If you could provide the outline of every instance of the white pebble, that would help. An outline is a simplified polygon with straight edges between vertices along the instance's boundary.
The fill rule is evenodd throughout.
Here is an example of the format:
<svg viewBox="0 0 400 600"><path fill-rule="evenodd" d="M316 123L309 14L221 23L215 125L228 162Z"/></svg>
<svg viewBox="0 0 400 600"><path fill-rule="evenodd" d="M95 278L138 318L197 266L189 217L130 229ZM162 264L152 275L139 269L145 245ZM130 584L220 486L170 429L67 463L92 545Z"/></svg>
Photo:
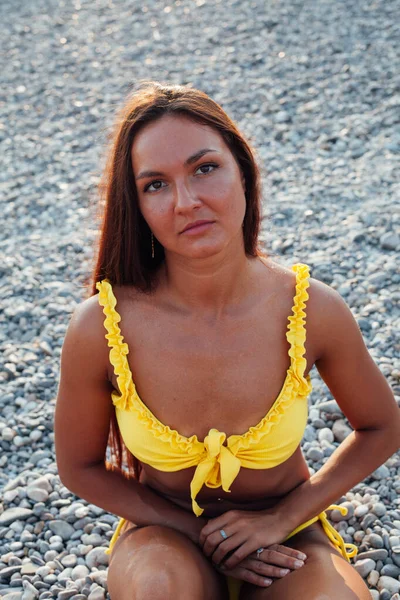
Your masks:
<svg viewBox="0 0 400 600"><path fill-rule="evenodd" d="M318 433L318 438L320 442L324 440L330 443L334 442L334 435L331 429L324 427L325 428L319 430Z"/></svg>

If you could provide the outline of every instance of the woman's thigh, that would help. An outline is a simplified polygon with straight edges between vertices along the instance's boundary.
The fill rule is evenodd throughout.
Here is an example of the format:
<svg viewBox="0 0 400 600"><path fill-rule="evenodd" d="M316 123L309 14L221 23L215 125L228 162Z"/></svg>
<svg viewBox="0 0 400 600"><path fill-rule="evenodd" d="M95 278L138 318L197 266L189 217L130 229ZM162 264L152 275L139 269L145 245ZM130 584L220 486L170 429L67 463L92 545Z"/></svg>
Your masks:
<svg viewBox="0 0 400 600"><path fill-rule="evenodd" d="M300 550L308 556L304 566L298 570L291 572L283 578L274 580L269 588L261 588L248 583L242 585L240 596L240 600L297 600L301 599L312 600L371 600L371 595L364 581L351 564L340 554L329 540L324 531L319 521L286 541L284 545Z"/></svg>
<svg viewBox="0 0 400 600"><path fill-rule="evenodd" d="M138 600L142 598L153 599L174 600L185 597L195 600L228 600L228 592L225 577L217 572L202 551L184 534L165 526L151 526L139 527L127 521L111 552L108 573L108 590L112 600Z"/></svg>

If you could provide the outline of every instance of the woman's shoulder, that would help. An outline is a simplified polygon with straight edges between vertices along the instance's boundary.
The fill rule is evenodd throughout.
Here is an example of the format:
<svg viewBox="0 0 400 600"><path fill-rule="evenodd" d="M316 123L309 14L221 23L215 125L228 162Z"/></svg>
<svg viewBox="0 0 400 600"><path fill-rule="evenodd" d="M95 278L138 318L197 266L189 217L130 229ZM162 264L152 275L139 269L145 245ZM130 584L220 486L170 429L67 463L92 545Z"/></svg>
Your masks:
<svg viewBox="0 0 400 600"><path fill-rule="evenodd" d="M313 346L316 357L320 354L324 340L321 332L326 331L333 314L346 304L335 288L317 279L312 276L312 267L306 262L301 261L292 264L304 264L309 268L301 271L303 277L307 275L306 295L302 294L302 299L305 303L304 309L307 334L309 346ZM263 263L270 269L270 273L274 276L273 282L282 298L294 297L296 290L296 272L292 268L293 265L284 265L270 258L266 259L268 260L263 259Z"/></svg>
<svg viewBox="0 0 400 600"><path fill-rule="evenodd" d="M104 324L105 316L102 307L99 302L99 297L97 293L83 300L75 306L71 315L67 331L69 336L74 338L77 342L84 339L89 343L91 342L94 346L105 333Z"/></svg>

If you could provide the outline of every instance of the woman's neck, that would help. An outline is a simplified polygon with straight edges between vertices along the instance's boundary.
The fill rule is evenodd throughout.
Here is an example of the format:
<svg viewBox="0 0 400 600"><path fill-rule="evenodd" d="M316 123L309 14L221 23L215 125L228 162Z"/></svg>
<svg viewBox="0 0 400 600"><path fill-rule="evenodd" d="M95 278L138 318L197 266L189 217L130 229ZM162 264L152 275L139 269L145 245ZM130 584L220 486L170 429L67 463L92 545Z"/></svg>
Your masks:
<svg viewBox="0 0 400 600"><path fill-rule="evenodd" d="M175 307L188 312L196 312L197 316L202 316L216 320L224 316L230 307L241 303L247 296L253 268L251 259L245 254L243 249L236 252L231 251L204 258L196 259L177 256L166 256L165 264L160 282L161 288L168 299Z"/></svg>

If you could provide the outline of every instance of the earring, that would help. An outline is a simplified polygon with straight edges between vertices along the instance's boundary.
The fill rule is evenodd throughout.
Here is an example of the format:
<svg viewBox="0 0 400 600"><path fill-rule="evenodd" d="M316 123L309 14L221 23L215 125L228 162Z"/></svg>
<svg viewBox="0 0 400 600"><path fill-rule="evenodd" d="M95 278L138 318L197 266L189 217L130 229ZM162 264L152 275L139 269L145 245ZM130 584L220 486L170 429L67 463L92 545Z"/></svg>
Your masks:
<svg viewBox="0 0 400 600"><path fill-rule="evenodd" d="M152 232L151 234L151 242L152 258L154 259L155 254L154 253L154 237Z"/></svg>

